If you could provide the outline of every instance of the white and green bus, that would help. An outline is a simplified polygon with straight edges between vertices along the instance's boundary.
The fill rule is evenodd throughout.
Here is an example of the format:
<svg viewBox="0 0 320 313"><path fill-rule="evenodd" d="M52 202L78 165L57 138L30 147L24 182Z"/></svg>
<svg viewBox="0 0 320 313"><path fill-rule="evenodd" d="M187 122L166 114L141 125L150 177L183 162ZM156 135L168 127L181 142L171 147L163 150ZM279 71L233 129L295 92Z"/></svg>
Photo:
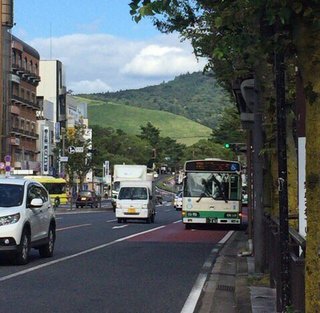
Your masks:
<svg viewBox="0 0 320 313"><path fill-rule="evenodd" d="M192 228L192 224L225 224L242 226L242 195L241 172L241 167L240 162L217 159L204 159L202 160L191 160L186 162L184 168L183 193L182 220L186 229Z"/></svg>

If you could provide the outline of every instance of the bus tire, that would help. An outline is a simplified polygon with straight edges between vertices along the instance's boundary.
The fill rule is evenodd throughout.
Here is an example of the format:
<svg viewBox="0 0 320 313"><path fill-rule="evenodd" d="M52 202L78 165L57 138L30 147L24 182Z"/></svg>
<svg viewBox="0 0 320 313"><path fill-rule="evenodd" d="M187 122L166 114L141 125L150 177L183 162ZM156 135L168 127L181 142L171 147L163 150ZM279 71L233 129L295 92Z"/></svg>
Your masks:
<svg viewBox="0 0 320 313"><path fill-rule="evenodd" d="M189 230L190 228L191 230L192 226L190 223L186 223L185 225L185 229Z"/></svg>

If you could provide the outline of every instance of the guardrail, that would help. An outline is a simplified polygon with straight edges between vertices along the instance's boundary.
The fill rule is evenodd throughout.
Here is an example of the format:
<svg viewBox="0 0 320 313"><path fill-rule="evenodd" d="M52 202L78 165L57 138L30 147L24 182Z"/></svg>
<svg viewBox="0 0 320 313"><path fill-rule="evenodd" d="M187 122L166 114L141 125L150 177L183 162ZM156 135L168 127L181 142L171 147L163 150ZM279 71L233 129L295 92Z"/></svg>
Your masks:
<svg viewBox="0 0 320 313"><path fill-rule="evenodd" d="M293 312L297 313L301 313L305 312L305 260L306 240L294 229L289 226L289 271L290 293L291 307ZM276 288L277 298L277 312L282 312L286 308L282 308L281 301L281 269L280 240L279 221L265 214L264 220L265 218L266 251L266 265L270 273L270 284L272 288Z"/></svg>

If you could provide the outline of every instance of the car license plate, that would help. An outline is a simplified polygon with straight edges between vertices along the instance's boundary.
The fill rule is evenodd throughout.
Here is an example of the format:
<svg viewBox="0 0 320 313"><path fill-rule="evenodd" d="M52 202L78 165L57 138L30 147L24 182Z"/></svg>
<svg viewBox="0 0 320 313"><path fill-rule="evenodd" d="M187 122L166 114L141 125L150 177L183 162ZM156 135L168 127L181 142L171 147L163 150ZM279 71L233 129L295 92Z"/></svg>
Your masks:
<svg viewBox="0 0 320 313"><path fill-rule="evenodd" d="M128 213L136 213L136 209L134 208L128 208Z"/></svg>

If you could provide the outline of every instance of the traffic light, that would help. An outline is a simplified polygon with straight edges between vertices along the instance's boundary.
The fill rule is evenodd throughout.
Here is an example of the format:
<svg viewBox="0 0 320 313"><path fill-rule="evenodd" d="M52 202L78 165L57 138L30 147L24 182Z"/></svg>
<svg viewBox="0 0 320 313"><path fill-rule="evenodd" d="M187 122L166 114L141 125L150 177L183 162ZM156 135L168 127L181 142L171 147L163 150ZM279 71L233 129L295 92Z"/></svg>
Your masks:
<svg viewBox="0 0 320 313"><path fill-rule="evenodd" d="M227 149L229 149L237 153L240 152L246 152L246 144L244 143L224 143L224 147Z"/></svg>

